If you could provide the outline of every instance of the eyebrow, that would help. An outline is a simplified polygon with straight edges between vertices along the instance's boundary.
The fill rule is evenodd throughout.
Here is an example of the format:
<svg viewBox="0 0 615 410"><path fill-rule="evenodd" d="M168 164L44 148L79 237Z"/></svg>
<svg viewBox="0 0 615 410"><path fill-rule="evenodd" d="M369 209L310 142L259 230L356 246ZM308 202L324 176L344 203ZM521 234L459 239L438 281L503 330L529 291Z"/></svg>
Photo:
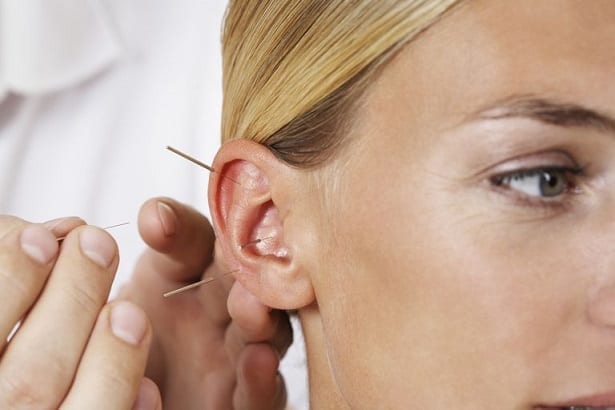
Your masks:
<svg viewBox="0 0 615 410"><path fill-rule="evenodd" d="M615 133L615 119L603 113L581 105L528 96L514 96L499 101L486 107L470 116L475 119L489 119L526 118L536 120L546 124L564 127L577 127L594 129L603 132Z"/></svg>

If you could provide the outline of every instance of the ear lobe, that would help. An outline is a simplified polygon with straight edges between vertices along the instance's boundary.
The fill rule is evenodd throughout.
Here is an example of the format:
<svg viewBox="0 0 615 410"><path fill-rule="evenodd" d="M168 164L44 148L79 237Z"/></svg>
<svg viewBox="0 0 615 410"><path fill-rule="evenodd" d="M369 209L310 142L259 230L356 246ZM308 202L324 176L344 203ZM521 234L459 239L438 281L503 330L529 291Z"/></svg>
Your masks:
<svg viewBox="0 0 615 410"><path fill-rule="evenodd" d="M214 163L215 172L210 176L209 201L216 236L228 265L239 270L235 276L243 286L260 299L265 305L278 309L297 309L311 303L315 297L309 277L298 262L293 238L286 235L285 220L289 205L284 199L285 195L276 195L292 185L292 174L296 171L279 160L265 146L246 140L235 140L224 145L220 150Z"/></svg>

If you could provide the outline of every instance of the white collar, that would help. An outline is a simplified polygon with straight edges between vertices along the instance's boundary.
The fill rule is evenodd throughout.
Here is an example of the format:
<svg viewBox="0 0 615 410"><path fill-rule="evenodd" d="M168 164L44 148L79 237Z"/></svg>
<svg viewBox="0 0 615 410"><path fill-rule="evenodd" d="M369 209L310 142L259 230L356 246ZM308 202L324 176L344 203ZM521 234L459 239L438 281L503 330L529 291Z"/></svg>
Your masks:
<svg viewBox="0 0 615 410"><path fill-rule="evenodd" d="M120 55L120 45L110 23L110 17L100 0L0 0L0 101L8 91L24 95L40 95L66 88L80 83L106 68Z"/></svg>

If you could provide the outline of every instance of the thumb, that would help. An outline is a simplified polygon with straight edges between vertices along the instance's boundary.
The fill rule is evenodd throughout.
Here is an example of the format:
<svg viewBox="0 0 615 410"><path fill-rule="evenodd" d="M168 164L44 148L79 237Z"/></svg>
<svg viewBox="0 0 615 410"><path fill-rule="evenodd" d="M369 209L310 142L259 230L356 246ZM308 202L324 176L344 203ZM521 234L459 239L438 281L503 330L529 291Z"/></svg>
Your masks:
<svg viewBox="0 0 615 410"><path fill-rule="evenodd" d="M167 280L182 282L188 282L199 278L212 259L215 239L213 229L206 217L193 208L169 198L153 198L144 203L139 211L138 228L141 236L149 247L142 256L141 262L145 262Z"/></svg>

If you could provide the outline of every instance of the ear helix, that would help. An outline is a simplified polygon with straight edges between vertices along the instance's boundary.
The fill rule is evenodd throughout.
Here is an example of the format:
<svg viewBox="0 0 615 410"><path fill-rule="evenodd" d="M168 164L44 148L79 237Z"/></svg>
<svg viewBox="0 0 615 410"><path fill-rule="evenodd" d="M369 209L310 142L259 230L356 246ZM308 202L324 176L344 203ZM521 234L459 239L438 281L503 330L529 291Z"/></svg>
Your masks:
<svg viewBox="0 0 615 410"><path fill-rule="evenodd" d="M308 304L314 300L310 271L306 270L303 264L304 251L297 246L303 238L303 232L296 229L297 220L293 205L296 198L293 191L297 183L304 183L304 175L275 156L272 152L262 145L250 140L238 139L224 143L217 155L214 165L220 174L213 174L209 188L209 201L216 232L220 238L220 249L230 266L242 269L235 277L239 282L265 305L277 309L295 309ZM240 186L223 177L229 176L239 182Z"/></svg>
<svg viewBox="0 0 615 410"><path fill-rule="evenodd" d="M240 269L236 269L231 271L224 273L217 277L210 277L165 293L162 297L170 297L209 283L231 274L240 272ZM211 172L219 173L217 170L201 161L171 146L167 146L166 149L195 164ZM249 241L239 246L239 251L243 251L247 248L257 248L261 244L267 244L267 242L275 239L274 236L265 236L267 237L258 238ZM224 177L236 184L242 186L239 182L232 178L224 174L220 175ZM112 228L120 225L115 225L107 228ZM278 255L281 255L278 250Z"/></svg>
<svg viewBox="0 0 615 410"><path fill-rule="evenodd" d="M239 273L241 269L235 269L215 277L204 278L204 279L165 293L163 295L165 298L176 295L195 288L212 282L218 279L234 273ZM211 166L171 146L166 146L166 149L199 166L210 172L218 173L218 171ZM265 238L258 238L240 246L240 250L250 246L256 245L264 241L273 238L271 237L267 237ZM241 186L239 182L226 175L222 174L222 176L228 179L238 185ZM104 229L109 229L126 224L126 223L107 227ZM64 238L59 238L60 240Z"/></svg>

